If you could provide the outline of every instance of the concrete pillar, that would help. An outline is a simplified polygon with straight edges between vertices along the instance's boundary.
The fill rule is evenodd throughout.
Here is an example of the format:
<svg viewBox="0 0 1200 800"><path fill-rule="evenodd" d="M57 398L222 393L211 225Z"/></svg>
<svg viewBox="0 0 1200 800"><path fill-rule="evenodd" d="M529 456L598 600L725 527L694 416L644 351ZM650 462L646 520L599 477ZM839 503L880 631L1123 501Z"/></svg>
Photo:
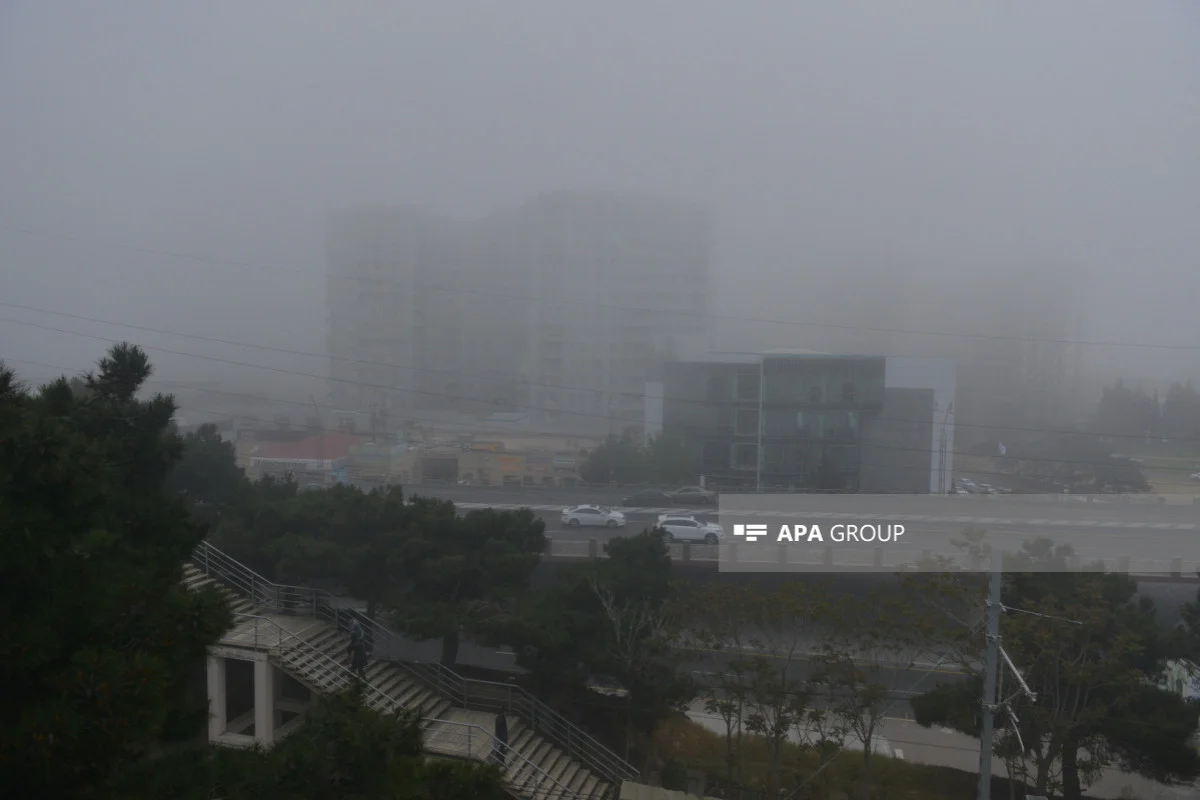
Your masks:
<svg viewBox="0 0 1200 800"><path fill-rule="evenodd" d="M1172 577L1181 577L1182 573L1182 567L1183 561L1179 558L1174 558L1171 563L1171 573Z"/></svg>
<svg viewBox="0 0 1200 800"><path fill-rule="evenodd" d="M223 735L227 727L226 712L227 708L225 659L209 655L207 662L207 692L209 712L209 741L215 741Z"/></svg>
<svg viewBox="0 0 1200 800"><path fill-rule="evenodd" d="M273 691L272 704L272 720L273 730L278 730L283 724L281 705L284 698L284 675L273 670L272 673L272 687Z"/></svg>
<svg viewBox="0 0 1200 800"><path fill-rule="evenodd" d="M254 666L255 740L266 747L274 742L275 724L275 677L272 664L265 660L256 660Z"/></svg>

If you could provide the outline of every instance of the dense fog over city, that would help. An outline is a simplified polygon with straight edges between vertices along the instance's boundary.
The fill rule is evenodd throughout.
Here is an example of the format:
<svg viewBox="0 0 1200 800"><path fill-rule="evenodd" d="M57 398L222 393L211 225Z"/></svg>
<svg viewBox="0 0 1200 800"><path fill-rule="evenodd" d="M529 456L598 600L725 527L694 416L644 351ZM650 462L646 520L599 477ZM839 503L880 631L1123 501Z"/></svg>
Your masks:
<svg viewBox="0 0 1200 800"><path fill-rule="evenodd" d="M1200 12L1192 3L753 3L517 3L119 2L101 4L8 2L0 12L0 296L6 303L304 352L325 353L327 218L330 211L372 204L415 204L451 217L475 217L517 207L543 192L609 190L679 199L708 207L714 223L711 294L721 351L778 347L846 351L871 347L859 333L810 323L1039 337L1026 320L977 331L997 284L1037 298L1043 282L1064 275L1082 309L1068 325L1048 324L1042 337L1182 345L1196 342L1197 213L1200 209ZM6 307L2 318L106 337L92 338L0 321L4 357L28 376L45 377L65 368L84 368L111 338L324 376L325 360L182 338ZM217 381L241 391L324 392L324 382L159 351L151 351L161 379ZM1200 378L1193 350L1088 347L1084 369L1099 380ZM922 356L939 337L887 335L893 352ZM954 314L895 314L914 295ZM809 324L785 325L730 318L780 319Z"/></svg>
<svg viewBox="0 0 1200 800"><path fill-rule="evenodd" d="M191 0L0 0L0 784L54 800L355 800L427 797L449 800L976 798L1103 800L1200 796L1200 112L1200 3L1195 0Z"/></svg>

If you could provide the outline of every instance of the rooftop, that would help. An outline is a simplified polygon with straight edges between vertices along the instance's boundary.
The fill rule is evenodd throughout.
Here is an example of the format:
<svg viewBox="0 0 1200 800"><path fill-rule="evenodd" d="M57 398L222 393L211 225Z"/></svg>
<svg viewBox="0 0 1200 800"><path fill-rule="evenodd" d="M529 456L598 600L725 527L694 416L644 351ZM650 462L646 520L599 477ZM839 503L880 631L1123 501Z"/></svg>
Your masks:
<svg viewBox="0 0 1200 800"><path fill-rule="evenodd" d="M349 454L351 448L371 441L370 437L338 431L323 431L316 433L305 432L302 436L268 440L257 440L250 445L249 456L253 458L261 458L295 460L334 460L344 458Z"/></svg>

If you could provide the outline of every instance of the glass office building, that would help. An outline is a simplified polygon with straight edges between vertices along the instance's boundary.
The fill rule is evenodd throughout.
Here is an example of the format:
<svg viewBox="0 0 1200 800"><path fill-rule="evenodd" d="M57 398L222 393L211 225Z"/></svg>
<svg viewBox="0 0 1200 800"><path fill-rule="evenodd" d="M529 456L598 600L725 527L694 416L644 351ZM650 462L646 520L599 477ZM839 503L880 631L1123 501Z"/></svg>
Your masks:
<svg viewBox="0 0 1200 800"><path fill-rule="evenodd" d="M758 444L761 449L761 462L755 484L770 489L804 488L857 489L859 485L864 418L879 412L883 408L886 360L882 357L828 356L769 354L761 361L761 427Z"/></svg>
<svg viewBox="0 0 1200 800"><path fill-rule="evenodd" d="M817 490L941 492L949 464L946 450L948 414L938 415L943 430L935 430L937 408L952 405L954 386L952 361L774 352L717 362L678 362L667 365L662 386L662 433L684 443L698 475L716 487L773 491Z"/></svg>

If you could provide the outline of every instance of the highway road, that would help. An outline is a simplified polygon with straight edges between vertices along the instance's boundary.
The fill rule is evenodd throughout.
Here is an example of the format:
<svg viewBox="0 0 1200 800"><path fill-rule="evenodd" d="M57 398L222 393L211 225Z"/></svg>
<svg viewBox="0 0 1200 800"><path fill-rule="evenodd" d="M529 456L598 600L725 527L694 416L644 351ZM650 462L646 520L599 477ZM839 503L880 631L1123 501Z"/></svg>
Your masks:
<svg viewBox="0 0 1200 800"><path fill-rule="evenodd" d="M1016 551L1024 542L1045 537L1058 544L1069 544L1084 562L1102 560L1113 570L1128 558L1130 572L1167 574L1176 570L1192 575L1200 564L1200 506L1148 503L1141 497L1099 496L1092 503L1081 497L1032 496L798 495L724 496L721 505L723 521L820 524L826 533L837 522L902 524L906 535L898 547L887 549L885 567L914 562L927 553L957 557L960 551L951 544L968 527L987 529L991 541L1003 549ZM412 492L454 500L462 509L528 507L545 516L552 536L559 526L558 513L565 505L605 501L594 488L577 490L488 487L431 486L414 488ZM661 508L622 508L634 532L650 526L661 512L683 512L713 519L716 508ZM873 556L859 548L858 552L835 562L871 565ZM582 529L574 539L608 539L613 534L600 529ZM821 556L810 554L797 557L819 563ZM736 504L740 512L729 510Z"/></svg>
<svg viewBox="0 0 1200 800"><path fill-rule="evenodd" d="M627 527L623 529L588 528L568 529L561 526L559 509L556 505L553 510L534 511L545 523L546 535L555 547L582 554L587 552L587 539L596 538L600 545L616 537L635 535L654 525L657 513L637 513L627 515ZM1152 581L1143 579L1139 584L1140 593L1154 600L1159 610L1161 620L1167 625L1174 625L1181 619L1180 612L1182 606L1197 599L1198 587L1194 584ZM864 573L844 573L824 576L834 592L861 596L872 587L889 580L889 576ZM1032 525L1012 527L1017 531L1033 536L1046 530ZM960 533L964 526L956 523L944 523L937 528L946 533Z"/></svg>
<svg viewBox="0 0 1200 800"><path fill-rule="evenodd" d="M787 503L788 508L798 510L845 511L849 513L894 517L902 515L932 519L950 516L980 519L1012 520L1018 523L1060 521L1104 527L1124 527L1150 529L1162 525L1181 530L1200 530L1200 506L1178 502L1184 498L1169 497L1160 504L1145 496L1103 495L1093 497L1041 495L885 495L851 494L843 495L796 494L792 495L761 495L762 502ZM457 502L500 506L561 507L586 503L595 503L620 507L623 497L633 493L633 488L604 490L591 487L572 489L430 485L410 487L411 494L449 499ZM739 501L754 497L738 494Z"/></svg>

